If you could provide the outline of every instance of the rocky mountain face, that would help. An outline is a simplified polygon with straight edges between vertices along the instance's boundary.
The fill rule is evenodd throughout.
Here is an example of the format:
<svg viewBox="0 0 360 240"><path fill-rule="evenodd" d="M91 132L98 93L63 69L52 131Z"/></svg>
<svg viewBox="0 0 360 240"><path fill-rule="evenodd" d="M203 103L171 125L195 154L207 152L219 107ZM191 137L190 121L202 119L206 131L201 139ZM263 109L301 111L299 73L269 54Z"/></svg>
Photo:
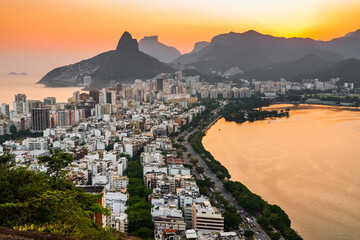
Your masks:
<svg viewBox="0 0 360 240"><path fill-rule="evenodd" d="M57 68L46 74L39 82L51 87L76 86L83 81L83 76L91 76L93 81L93 85L97 87L106 86L110 80L114 80L118 82L130 82L138 78L151 78L161 73L175 72L172 68L152 57L140 51L138 45L137 40L132 38L132 36L126 31L121 37L115 50L102 53L92 58L73 64Z"/></svg>
<svg viewBox="0 0 360 240"><path fill-rule="evenodd" d="M169 63L180 56L181 56L181 54L176 48L168 46L159 42L158 40L158 36L147 36L149 37L145 37L139 41L139 50L157 59L162 62Z"/></svg>
<svg viewBox="0 0 360 240"><path fill-rule="evenodd" d="M192 54L197 53L202 49L205 47L207 47L210 43L206 41L202 41L200 42L196 42L193 49L189 54Z"/></svg>

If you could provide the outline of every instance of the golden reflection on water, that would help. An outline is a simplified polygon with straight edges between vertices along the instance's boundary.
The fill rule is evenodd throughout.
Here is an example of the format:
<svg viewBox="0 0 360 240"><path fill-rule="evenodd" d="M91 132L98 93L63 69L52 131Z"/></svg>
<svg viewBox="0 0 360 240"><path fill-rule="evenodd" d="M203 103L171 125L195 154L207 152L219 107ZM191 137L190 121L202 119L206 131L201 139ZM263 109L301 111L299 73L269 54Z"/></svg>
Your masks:
<svg viewBox="0 0 360 240"><path fill-rule="evenodd" d="M10 109L12 109L12 104L14 100L14 96L17 94L22 93L26 95L28 100L39 100L43 101L44 98L49 97L55 97L57 102L67 102L68 98L73 97L73 92L77 91L81 91L81 87L75 87L53 88L47 88L40 84L35 83L40 80L41 76L37 78L33 76L0 76L0 85L1 83L0 92L0 104L5 103L10 104Z"/></svg>
<svg viewBox="0 0 360 240"><path fill-rule="evenodd" d="M304 239L360 239L360 109L346 110L345 108L307 105L302 105L290 111L290 117L239 124L221 119L206 133L203 142L206 149L229 170L233 180L241 181L252 191L261 196L270 203L278 205L284 209L292 221L292 227L300 233ZM284 105L275 105L271 108L284 108Z"/></svg>

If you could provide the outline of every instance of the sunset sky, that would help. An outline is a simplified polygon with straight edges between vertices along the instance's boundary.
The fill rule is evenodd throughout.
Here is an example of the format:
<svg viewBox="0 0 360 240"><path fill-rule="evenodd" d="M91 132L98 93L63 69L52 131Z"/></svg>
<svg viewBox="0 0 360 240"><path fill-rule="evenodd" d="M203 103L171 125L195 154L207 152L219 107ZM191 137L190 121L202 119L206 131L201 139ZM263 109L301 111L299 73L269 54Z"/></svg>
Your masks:
<svg viewBox="0 0 360 240"><path fill-rule="evenodd" d="M349 32L360 29L360 1L354 0L244 0L95 0L0 0L0 73L5 74L11 71L24 72L43 75L54 67L75 62L82 59L91 57L101 52L114 49L120 36L124 31L128 31L139 40L144 36L158 35L160 42L178 48L183 54L191 50L195 42L204 40L210 41L213 36L231 31L242 32L252 29L262 33L286 37L310 37L316 39L326 40L342 36Z"/></svg>

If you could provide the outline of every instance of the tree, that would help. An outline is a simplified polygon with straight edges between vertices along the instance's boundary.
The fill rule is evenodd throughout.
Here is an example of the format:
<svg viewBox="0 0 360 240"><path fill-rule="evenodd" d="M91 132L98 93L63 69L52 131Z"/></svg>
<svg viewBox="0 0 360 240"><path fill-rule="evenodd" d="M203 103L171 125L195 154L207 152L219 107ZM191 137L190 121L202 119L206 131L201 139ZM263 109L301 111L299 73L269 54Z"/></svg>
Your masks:
<svg viewBox="0 0 360 240"><path fill-rule="evenodd" d="M106 151L110 151L114 150L114 143L109 144L108 147L107 145L105 149Z"/></svg>
<svg viewBox="0 0 360 240"><path fill-rule="evenodd" d="M4 154L6 155L0 155L0 174L3 170L4 171L10 167L14 166L13 165L13 164L11 160L11 156L8 154Z"/></svg>
<svg viewBox="0 0 360 240"><path fill-rule="evenodd" d="M195 168L198 173L200 174L204 173L204 168L202 167L197 166L196 168Z"/></svg>
<svg viewBox="0 0 360 240"><path fill-rule="evenodd" d="M198 162L198 160L194 158L191 158L190 160L190 164L191 163L195 166Z"/></svg>
<svg viewBox="0 0 360 240"><path fill-rule="evenodd" d="M97 201L102 197L101 194L88 194L77 188L71 182L61 178L55 179L46 173L32 171L25 167L15 167L9 154L0 157L0 226L14 228L24 230L33 230L64 234L69 235L74 235L88 239L99 240L110 240L114 239L111 232L97 225L91 218L92 215L98 214L109 215L108 209L102 207Z"/></svg>
<svg viewBox="0 0 360 240"><path fill-rule="evenodd" d="M244 234L245 236L245 237L249 238L253 236L254 234L254 232L250 230L246 230Z"/></svg>
<svg viewBox="0 0 360 240"><path fill-rule="evenodd" d="M67 170L63 170L67 167L73 162L73 158L71 154L67 153L66 154L63 150L57 149L56 149L54 153L50 156L40 156L39 158L39 162L47 167L47 173L51 176L56 180L58 180L61 178L65 177Z"/></svg>
<svg viewBox="0 0 360 240"><path fill-rule="evenodd" d="M225 232L226 231L230 231L239 229L239 225L241 222L241 217L235 213L229 212L231 211L227 211L223 213L224 221Z"/></svg>
<svg viewBox="0 0 360 240"><path fill-rule="evenodd" d="M10 128L10 133L12 134L16 134L17 133L17 129L15 125L11 125Z"/></svg>

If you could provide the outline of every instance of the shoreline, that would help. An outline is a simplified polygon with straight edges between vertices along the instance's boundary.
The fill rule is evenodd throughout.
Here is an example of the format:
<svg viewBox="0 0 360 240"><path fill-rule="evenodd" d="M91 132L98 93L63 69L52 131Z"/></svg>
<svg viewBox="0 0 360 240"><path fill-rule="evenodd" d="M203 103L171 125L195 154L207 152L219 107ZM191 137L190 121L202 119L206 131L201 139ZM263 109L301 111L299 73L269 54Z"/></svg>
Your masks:
<svg viewBox="0 0 360 240"><path fill-rule="evenodd" d="M242 182L238 181L232 181L230 175L230 178L225 178L225 181L220 179L223 185L230 193L239 205L240 207L244 207L239 201L236 197L231 191L232 187L231 186L229 190L226 186L225 187L226 183L234 183L242 186L253 195L256 196L260 197L262 201L263 201L270 206L275 206L279 208L282 213L287 217L290 223L291 224L291 220L286 213L286 212L276 205L270 204L266 201L259 195L250 191ZM200 142L204 149L204 150L208 152L215 161L219 162L222 167L227 171L228 171L226 167L220 162L216 160L213 156L203 145L202 140L208 130L216 124L219 120L223 118L227 121L223 115L221 114L220 114L216 117L217 119L210 122L205 128L201 130L199 128L199 130L202 134L201 140ZM294 230L291 226L288 227L291 232L292 232L293 238L286 238L289 239L302 239L301 235ZM267 227L260 224L262 228L263 228L270 239L273 239L272 236L273 231L266 231ZM260 219L264 216L259 215L262 217L256 217L257 221L259 222L258 218ZM238 124L242 124L235 121L228 121L230 122L234 122ZM280 233L278 229L276 229L276 233ZM266 108L270 107L276 104L272 104L272 105L264 108ZM282 232L281 237L285 236ZM211 169L209 170L215 174L217 173L213 172ZM274 229L274 226L271 226L272 229ZM249 120L244 121L248 123ZM244 222L246 222L245 220L244 218ZM294 107L294 104L290 104L293 105ZM276 239L277 237L273 238ZM254 120L257 121L259 120Z"/></svg>
<svg viewBox="0 0 360 240"><path fill-rule="evenodd" d="M288 108L293 109L308 109L312 107L310 106L315 106L321 108L319 107L326 108L338 108L343 110L356 111L360 111L360 107L350 106L332 105L323 104L315 103L302 103L298 104L290 103L275 103L263 108L264 109L282 109L286 107L281 107L273 108L270 106L277 105L288 105Z"/></svg>
<svg viewBox="0 0 360 240"><path fill-rule="evenodd" d="M279 110L290 107L294 111L303 109L305 110L309 109L313 109L315 112L317 108L321 111L330 111L339 112L344 111L344 112L348 111L349 113L352 112L352 114L356 114L360 111L360 107L351 107L337 106L333 106L314 104L304 104L296 105L292 104L276 103L278 104L273 104L263 108L265 111L265 109L269 110L270 109ZM207 128L204 132L205 135L207 135L210 128L214 126L217 121L212 124L207 126ZM228 121L222 116L226 122L232 122L236 123L236 121ZM213 129L217 132L217 127ZM237 181L241 183L243 182L239 181ZM204 148L206 149L205 146L204 144ZM245 121L245 123L247 122L249 121ZM262 120L265 121L267 120Z"/></svg>

